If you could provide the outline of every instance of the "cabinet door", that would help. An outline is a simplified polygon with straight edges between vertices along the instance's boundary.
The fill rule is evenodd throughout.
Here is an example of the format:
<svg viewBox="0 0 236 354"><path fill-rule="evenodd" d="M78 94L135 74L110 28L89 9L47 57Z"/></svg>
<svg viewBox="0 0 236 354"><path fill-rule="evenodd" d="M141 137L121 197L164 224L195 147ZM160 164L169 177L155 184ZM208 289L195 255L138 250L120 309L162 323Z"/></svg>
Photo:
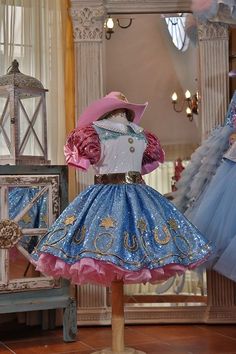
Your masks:
<svg viewBox="0 0 236 354"><path fill-rule="evenodd" d="M0 292L31 290L60 287L59 281L40 273L35 270L30 261L32 252L39 239L47 233L48 229L58 216L67 203L67 169L63 166L2 166L0 169Z"/></svg>

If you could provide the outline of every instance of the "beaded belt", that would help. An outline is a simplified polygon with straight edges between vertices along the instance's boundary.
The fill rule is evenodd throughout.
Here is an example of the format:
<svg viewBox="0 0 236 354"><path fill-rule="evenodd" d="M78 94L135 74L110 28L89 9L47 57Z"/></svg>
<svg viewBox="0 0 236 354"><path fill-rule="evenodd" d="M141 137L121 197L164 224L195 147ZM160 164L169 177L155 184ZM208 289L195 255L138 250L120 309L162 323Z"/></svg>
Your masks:
<svg viewBox="0 0 236 354"><path fill-rule="evenodd" d="M94 183L97 184L130 184L134 183L141 184L145 184L144 180L143 180L141 175L140 172L132 171L128 171L130 172L123 173L103 174L99 175L95 175L94 179Z"/></svg>

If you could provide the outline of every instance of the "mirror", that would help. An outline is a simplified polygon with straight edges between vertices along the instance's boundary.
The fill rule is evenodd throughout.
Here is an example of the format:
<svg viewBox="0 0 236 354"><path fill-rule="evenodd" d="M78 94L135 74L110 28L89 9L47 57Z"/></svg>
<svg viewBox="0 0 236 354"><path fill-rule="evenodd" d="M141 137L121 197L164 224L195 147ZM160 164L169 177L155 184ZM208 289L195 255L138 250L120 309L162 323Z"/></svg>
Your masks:
<svg viewBox="0 0 236 354"><path fill-rule="evenodd" d="M59 286L59 281L43 275L36 271L30 260L32 251L40 238L45 235L49 227L59 215L63 206L67 202L66 181L63 188L64 193L60 194L60 187L61 179L60 175L67 167L40 166L40 168L27 166L2 166L0 174L0 219L1 229L9 230L8 237L8 241L1 238L0 261L2 265L0 269L0 291L13 290L35 289ZM44 170L48 174L42 174ZM54 173L49 173L54 170Z"/></svg>

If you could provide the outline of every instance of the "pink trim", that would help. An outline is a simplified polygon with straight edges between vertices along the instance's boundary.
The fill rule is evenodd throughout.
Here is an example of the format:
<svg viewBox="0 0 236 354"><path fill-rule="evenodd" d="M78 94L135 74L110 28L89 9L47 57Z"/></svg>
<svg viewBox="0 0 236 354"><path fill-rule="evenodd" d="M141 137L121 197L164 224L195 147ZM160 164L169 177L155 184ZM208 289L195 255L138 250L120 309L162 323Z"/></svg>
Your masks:
<svg viewBox="0 0 236 354"><path fill-rule="evenodd" d="M90 164L94 164L98 162L100 158L101 150L99 137L95 129L91 126L87 126L87 127L79 129L77 128L72 131L69 135L67 139L66 143L64 147L64 154L66 158L66 162L68 165L76 167L86 171L89 168Z"/></svg>
<svg viewBox="0 0 236 354"><path fill-rule="evenodd" d="M32 261L38 271L57 278L61 277L70 279L72 283L77 284L93 283L108 286L115 280L123 280L125 284L146 283L155 283L161 280L165 280L174 275L183 273L188 269L192 269L205 261L204 259L187 266L176 264L170 264L163 267L151 270L145 268L138 271L131 271L125 270L113 264L102 261L98 261L91 258L85 258L73 264L68 264L53 255L42 253L37 262Z"/></svg>
<svg viewBox="0 0 236 354"><path fill-rule="evenodd" d="M67 147L69 146L65 146L64 149L64 154L66 158L66 163L71 166L79 168L83 170L88 170L88 169L90 165L90 161L87 159L79 156L78 150L76 146L73 147L73 151L72 151Z"/></svg>

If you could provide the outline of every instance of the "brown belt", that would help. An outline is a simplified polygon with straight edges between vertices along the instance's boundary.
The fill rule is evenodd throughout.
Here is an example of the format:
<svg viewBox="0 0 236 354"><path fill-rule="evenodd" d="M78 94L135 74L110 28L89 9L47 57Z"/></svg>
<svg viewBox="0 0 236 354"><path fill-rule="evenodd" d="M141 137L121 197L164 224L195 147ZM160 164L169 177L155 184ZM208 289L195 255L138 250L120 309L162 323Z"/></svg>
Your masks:
<svg viewBox="0 0 236 354"><path fill-rule="evenodd" d="M131 171L124 173L104 174L99 175L95 175L94 179L94 183L97 184L130 184L134 183L141 184L145 184L145 183L140 173L141 172L132 171Z"/></svg>

